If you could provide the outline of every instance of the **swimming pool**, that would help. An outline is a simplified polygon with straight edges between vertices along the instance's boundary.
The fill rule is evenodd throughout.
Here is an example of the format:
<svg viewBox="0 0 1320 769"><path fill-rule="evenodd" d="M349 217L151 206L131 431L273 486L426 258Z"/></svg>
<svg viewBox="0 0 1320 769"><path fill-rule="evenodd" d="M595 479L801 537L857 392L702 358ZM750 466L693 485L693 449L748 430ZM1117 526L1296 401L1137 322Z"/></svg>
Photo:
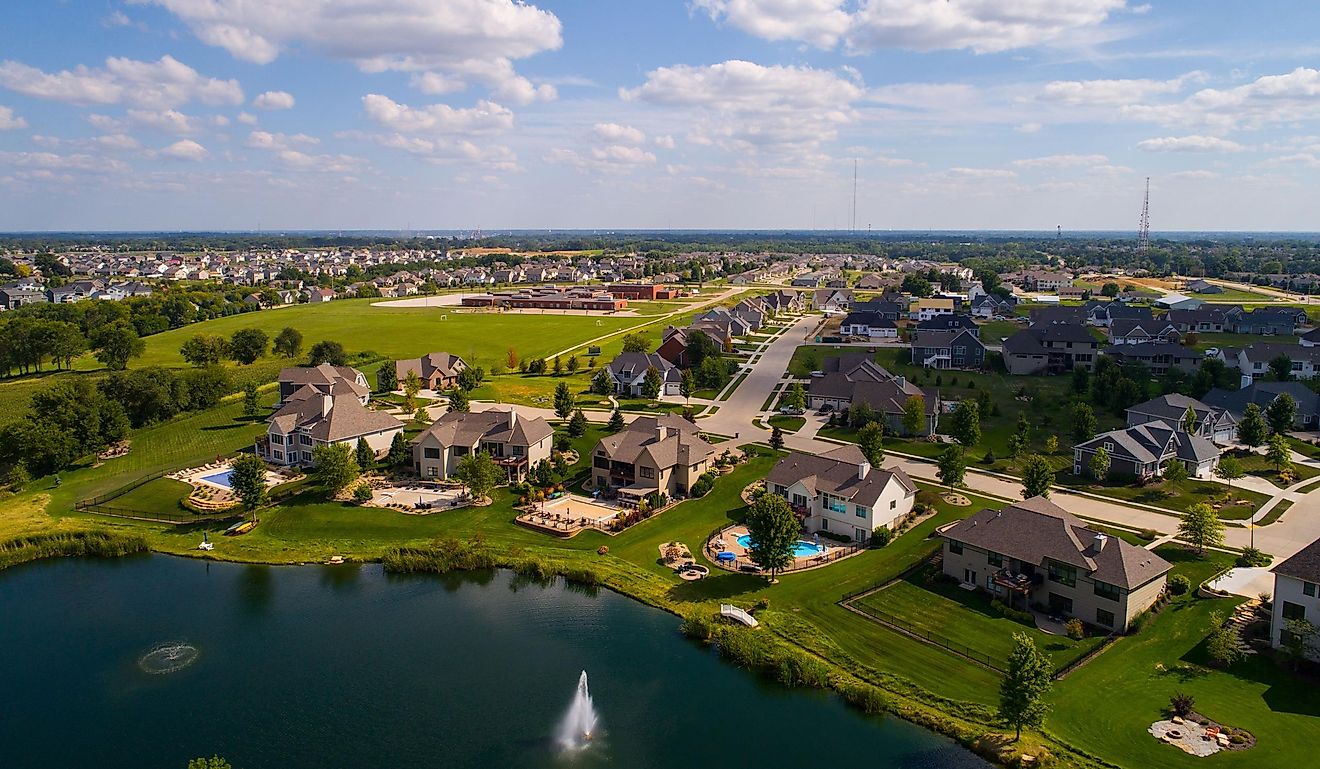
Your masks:
<svg viewBox="0 0 1320 769"><path fill-rule="evenodd" d="M233 473L233 469L227 469L221 472L201 477L201 480L208 482L212 484L226 488L231 488L231 477Z"/></svg>
<svg viewBox="0 0 1320 769"><path fill-rule="evenodd" d="M799 540L795 545L793 552L795 558L813 557L820 554L825 551L825 546L817 546L815 543ZM736 538L736 542L745 549L749 549L752 541L749 533Z"/></svg>

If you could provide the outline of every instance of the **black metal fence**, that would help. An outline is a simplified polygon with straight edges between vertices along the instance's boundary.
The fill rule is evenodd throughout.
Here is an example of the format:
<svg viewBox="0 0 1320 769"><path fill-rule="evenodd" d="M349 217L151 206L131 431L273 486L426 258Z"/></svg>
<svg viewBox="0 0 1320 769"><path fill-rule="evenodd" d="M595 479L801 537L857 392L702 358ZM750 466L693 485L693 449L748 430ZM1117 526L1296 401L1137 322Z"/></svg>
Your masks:
<svg viewBox="0 0 1320 769"><path fill-rule="evenodd" d="M846 607L863 614L880 623L956 654L1000 673L1005 672L1006 663L982 652L910 623L896 616L867 605L862 602L844 601Z"/></svg>
<svg viewBox="0 0 1320 769"><path fill-rule="evenodd" d="M177 525L183 525L236 519L244 515L241 510L223 511L211 514L198 514L183 510L171 511L154 510L148 511L106 504L93 504L85 501L77 503L75 507L79 511L120 518Z"/></svg>

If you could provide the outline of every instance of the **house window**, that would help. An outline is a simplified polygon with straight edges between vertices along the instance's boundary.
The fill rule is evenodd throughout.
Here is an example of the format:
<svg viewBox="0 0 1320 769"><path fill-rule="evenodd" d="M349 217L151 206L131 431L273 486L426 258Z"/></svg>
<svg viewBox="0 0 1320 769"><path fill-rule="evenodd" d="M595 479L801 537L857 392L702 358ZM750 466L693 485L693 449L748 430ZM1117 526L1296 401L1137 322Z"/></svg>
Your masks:
<svg viewBox="0 0 1320 769"><path fill-rule="evenodd" d="M1316 597L1316 583L1304 582L1303 585L1303 594L1308 597Z"/></svg>
<svg viewBox="0 0 1320 769"><path fill-rule="evenodd" d="M963 546L961 542L950 540L948 542L949 552L952 554L963 554Z"/></svg>
<svg viewBox="0 0 1320 769"><path fill-rule="evenodd" d="M598 454L593 460L593 466L598 469L606 470L610 469L610 461L605 457Z"/></svg>
<svg viewBox="0 0 1320 769"><path fill-rule="evenodd" d="M654 468L643 466L639 466L639 477L646 479L653 479L655 476L655 472Z"/></svg>
<svg viewBox="0 0 1320 769"><path fill-rule="evenodd" d="M1003 559L1002 555L994 552L989 552L987 555L987 561L990 566L1001 567L1003 564Z"/></svg>
<svg viewBox="0 0 1320 769"><path fill-rule="evenodd" d="M283 452L278 450L273 450L272 455L273 459L277 461L282 461L284 458Z"/></svg>
<svg viewBox="0 0 1320 769"><path fill-rule="evenodd" d="M1050 560L1048 568L1049 580L1065 586L1072 587L1076 585L1076 567L1069 565L1056 562Z"/></svg>
<svg viewBox="0 0 1320 769"><path fill-rule="evenodd" d="M1113 627L1115 623L1115 616L1112 611L1101 609L1097 609L1096 616L1096 624L1106 627Z"/></svg>
<svg viewBox="0 0 1320 769"><path fill-rule="evenodd" d="M798 507L806 507L808 502L805 496L798 494L794 494L792 497L792 505Z"/></svg>
<svg viewBox="0 0 1320 769"><path fill-rule="evenodd" d="M1282 617L1286 620L1305 620L1305 607L1301 605L1285 601L1282 607Z"/></svg>
<svg viewBox="0 0 1320 769"><path fill-rule="evenodd" d="M309 446L313 445L311 437L307 435L299 435L299 443L305 446Z"/></svg>
<svg viewBox="0 0 1320 769"><path fill-rule="evenodd" d="M1114 449L1114 443L1107 441L1104 444L1104 449L1108 452L1112 452Z"/></svg>
<svg viewBox="0 0 1320 769"><path fill-rule="evenodd" d="M1100 581L1094 581L1094 595L1116 602L1120 599L1120 589L1118 586Z"/></svg>
<svg viewBox="0 0 1320 769"><path fill-rule="evenodd" d="M511 450L512 456L519 457L525 455L525 447L517 445L512 445Z"/></svg>
<svg viewBox="0 0 1320 769"><path fill-rule="evenodd" d="M312 461L312 454L309 452L301 452L301 461L308 462Z"/></svg>
<svg viewBox="0 0 1320 769"><path fill-rule="evenodd" d="M891 500L889 504L890 505L890 509L892 510L896 509L897 501L895 500Z"/></svg>
<svg viewBox="0 0 1320 769"><path fill-rule="evenodd" d="M285 443L284 436L279 434L270 434L269 438L271 443L279 445L283 445Z"/></svg>
<svg viewBox="0 0 1320 769"><path fill-rule="evenodd" d="M861 506L855 506L855 513L856 517L862 518L866 518L869 512L868 508Z"/></svg>
<svg viewBox="0 0 1320 769"><path fill-rule="evenodd" d="M454 456L467 456L470 452L470 448L465 446L455 446L452 450Z"/></svg>
<svg viewBox="0 0 1320 769"><path fill-rule="evenodd" d="M826 496L826 507L831 511L839 513L846 513L847 505L841 500Z"/></svg>
<svg viewBox="0 0 1320 769"><path fill-rule="evenodd" d="M423 457L426 459L440 459L441 455L441 450L438 448L424 447L423 452Z"/></svg>

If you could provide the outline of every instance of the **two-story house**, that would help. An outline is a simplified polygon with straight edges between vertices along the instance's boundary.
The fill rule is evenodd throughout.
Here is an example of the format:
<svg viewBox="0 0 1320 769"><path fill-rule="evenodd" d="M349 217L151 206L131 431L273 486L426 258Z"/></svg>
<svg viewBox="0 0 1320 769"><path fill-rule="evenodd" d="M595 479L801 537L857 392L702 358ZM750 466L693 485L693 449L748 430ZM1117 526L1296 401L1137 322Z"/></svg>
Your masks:
<svg viewBox="0 0 1320 769"><path fill-rule="evenodd" d="M898 329L896 323L892 320L884 318L879 312L859 311L852 311L843 320L839 331L843 336L862 337L868 339L898 339Z"/></svg>
<svg viewBox="0 0 1320 769"><path fill-rule="evenodd" d="M1112 345L1135 344L1154 342L1178 343L1181 338L1180 332L1172 325L1163 320L1116 319L1109 323L1109 340Z"/></svg>
<svg viewBox="0 0 1320 769"><path fill-rule="evenodd" d="M606 370L611 379L616 393L632 397L642 397L645 390L647 373L654 368L660 381L659 395L679 395L681 390L682 370L658 353L623 352L609 363Z"/></svg>
<svg viewBox="0 0 1320 769"><path fill-rule="evenodd" d="M1104 433L1074 446L1074 475L1082 476L1088 471L1091 458L1103 447L1110 459L1109 476L1145 480L1159 475L1167 462L1178 461L1185 465L1190 476L1203 479L1211 476L1218 464L1221 451L1211 440L1184 432L1168 421L1155 420L1129 427Z"/></svg>
<svg viewBox="0 0 1320 769"><path fill-rule="evenodd" d="M949 369L979 369L983 367L985 359L985 346L974 333L962 329L938 331L917 331L912 334L910 342L912 363L926 368Z"/></svg>
<svg viewBox="0 0 1320 769"><path fill-rule="evenodd" d="M1142 342L1144 343L1115 345L1107 347L1103 352L1121 366L1131 363L1139 363L1146 366L1152 376L1161 376L1171 369L1178 369L1188 373L1194 373L1204 359L1204 354L1176 343L1164 342Z"/></svg>
<svg viewBox="0 0 1320 769"><path fill-rule="evenodd" d="M807 532L822 531L848 537L858 542L866 542L877 527L893 529L898 521L912 509L917 489L911 479L899 468L888 470L872 467L857 446L847 444L819 456L794 452L778 461L766 478L766 490L784 498L802 518Z"/></svg>
<svg viewBox="0 0 1320 769"><path fill-rule="evenodd" d="M447 412L419 434L411 443L415 473L426 480L445 480L454 473L464 457L477 452L485 452L504 469L510 482L520 482L537 463L550 458L553 440L553 428L541 417L521 417L511 408L507 411L491 410L477 413L461 412Z"/></svg>
<svg viewBox="0 0 1320 769"><path fill-rule="evenodd" d="M609 496L616 496L621 503L635 505L652 493L660 492L672 498L686 495L692 484L709 469L716 455L716 449L704 440L694 424L676 415L641 416L620 432L603 438L597 443L592 452L592 480L595 487Z"/></svg>
<svg viewBox="0 0 1320 769"><path fill-rule="evenodd" d="M321 364L313 367L288 367L281 370L278 377L278 383L280 399L277 407L284 404L292 395L308 385L321 393L339 396L351 395L364 405L368 402L371 390L363 373L352 367Z"/></svg>
<svg viewBox="0 0 1320 769"><path fill-rule="evenodd" d="M1275 576L1272 607L1271 636L1271 645L1276 648L1287 645L1290 641L1288 625L1289 621L1305 621L1313 627L1320 627L1320 540L1316 540L1271 569ZM1306 650L1306 656L1313 661L1320 661L1320 647L1316 647L1313 630L1311 644Z"/></svg>
<svg viewBox="0 0 1320 769"><path fill-rule="evenodd" d="M388 414L367 408L352 391L339 387L328 393L309 383L291 394L268 420L267 434L256 441L255 449L258 456L270 463L289 466L313 466L315 447L334 444L346 444L355 449L360 439L378 456L388 451L395 436L402 432L404 424Z"/></svg>
<svg viewBox="0 0 1320 769"><path fill-rule="evenodd" d="M418 374L422 389L437 391L449 389L458 386L458 376L469 367L461 357L445 352L433 352L419 358L396 361L395 366L397 379L401 387L410 372Z"/></svg>
<svg viewBox="0 0 1320 769"><path fill-rule="evenodd" d="M1016 375L1066 372L1076 368L1093 369L1099 343L1085 326L1070 324L1036 324L1005 339L1002 346L1004 362L1009 373Z"/></svg>
<svg viewBox="0 0 1320 769"><path fill-rule="evenodd" d="M1126 423L1128 427L1135 427L1149 422L1160 421L1185 433L1190 426L1192 434L1223 446L1235 441L1238 421L1227 409L1211 406L1191 397L1175 393L1161 396L1130 407L1126 411Z"/></svg>

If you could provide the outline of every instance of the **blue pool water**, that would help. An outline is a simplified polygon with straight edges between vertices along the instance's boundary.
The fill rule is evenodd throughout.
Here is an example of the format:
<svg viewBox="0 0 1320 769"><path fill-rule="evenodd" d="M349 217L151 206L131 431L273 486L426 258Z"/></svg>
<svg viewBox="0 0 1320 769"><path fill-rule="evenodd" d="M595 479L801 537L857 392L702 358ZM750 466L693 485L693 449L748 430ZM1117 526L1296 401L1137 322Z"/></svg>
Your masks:
<svg viewBox="0 0 1320 769"><path fill-rule="evenodd" d="M202 480L227 488L231 488L231 484L230 480L233 472L232 468L215 474L202 477Z"/></svg>
<svg viewBox="0 0 1320 769"><path fill-rule="evenodd" d="M819 547L814 543L799 540L796 544L793 551L794 557L809 557L817 555L824 551L824 547ZM751 544L751 538L749 534L737 537L736 541L743 548L749 548Z"/></svg>

